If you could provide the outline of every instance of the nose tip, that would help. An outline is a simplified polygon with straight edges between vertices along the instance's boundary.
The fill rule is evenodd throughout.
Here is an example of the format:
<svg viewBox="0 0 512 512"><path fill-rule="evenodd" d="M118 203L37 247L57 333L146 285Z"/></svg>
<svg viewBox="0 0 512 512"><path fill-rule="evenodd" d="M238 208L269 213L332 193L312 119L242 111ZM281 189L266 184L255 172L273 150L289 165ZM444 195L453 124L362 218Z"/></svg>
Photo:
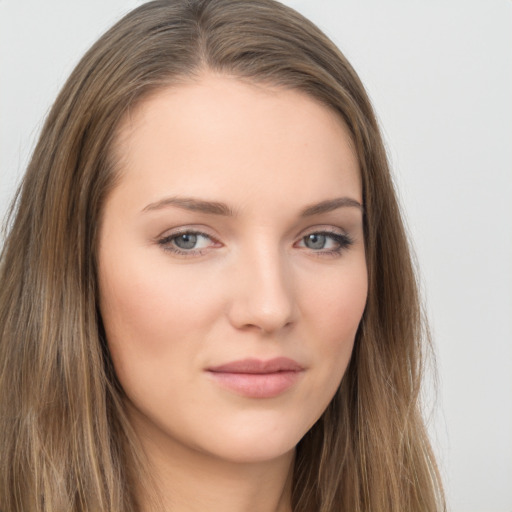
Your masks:
<svg viewBox="0 0 512 512"><path fill-rule="evenodd" d="M240 316L241 321L237 322L239 328L250 329L255 329L265 334L271 334L280 330L291 324L291 318L290 309L285 301L277 300L275 296L274 298L258 301L251 301L251 303L245 306L246 310L245 315Z"/></svg>
<svg viewBox="0 0 512 512"><path fill-rule="evenodd" d="M284 264L277 258L255 261L245 267L243 272L239 272L234 287L234 292L229 313L231 323L238 329L249 330L256 330L264 334L271 334L293 324L296 319L297 310L293 290L293 282Z"/></svg>

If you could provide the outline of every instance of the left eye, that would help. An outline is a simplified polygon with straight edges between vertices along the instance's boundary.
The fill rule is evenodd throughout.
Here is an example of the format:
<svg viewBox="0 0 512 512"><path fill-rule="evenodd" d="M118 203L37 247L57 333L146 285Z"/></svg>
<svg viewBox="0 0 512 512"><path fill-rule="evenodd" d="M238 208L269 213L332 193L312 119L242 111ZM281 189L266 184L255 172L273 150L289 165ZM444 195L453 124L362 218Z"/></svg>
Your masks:
<svg viewBox="0 0 512 512"><path fill-rule="evenodd" d="M316 233L311 233L303 237L298 244L299 247L304 247L316 251L340 251L348 246L352 243L347 235L325 232L314 232Z"/></svg>
<svg viewBox="0 0 512 512"><path fill-rule="evenodd" d="M184 233L174 237L172 240L175 245L182 250L186 250L202 248L208 246L207 242L210 240L207 236L196 233Z"/></svg>

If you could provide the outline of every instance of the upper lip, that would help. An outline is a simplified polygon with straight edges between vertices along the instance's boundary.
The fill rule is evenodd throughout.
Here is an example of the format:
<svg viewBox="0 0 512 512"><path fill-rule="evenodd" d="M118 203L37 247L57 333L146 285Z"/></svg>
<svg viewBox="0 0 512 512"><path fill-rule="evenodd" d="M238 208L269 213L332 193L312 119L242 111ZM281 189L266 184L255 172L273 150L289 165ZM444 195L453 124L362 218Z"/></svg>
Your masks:
<svg viewBox="0 0 512 512"><path fill-rule="evenodd" d="M290 371L298 372L304 369L301 365L294 360L286 357L279 357L267 360L262 360L254 358L249 358L230 362L216 366L210 367L206 370L216 373L234 373L257 374L266 374Z"/></svg>

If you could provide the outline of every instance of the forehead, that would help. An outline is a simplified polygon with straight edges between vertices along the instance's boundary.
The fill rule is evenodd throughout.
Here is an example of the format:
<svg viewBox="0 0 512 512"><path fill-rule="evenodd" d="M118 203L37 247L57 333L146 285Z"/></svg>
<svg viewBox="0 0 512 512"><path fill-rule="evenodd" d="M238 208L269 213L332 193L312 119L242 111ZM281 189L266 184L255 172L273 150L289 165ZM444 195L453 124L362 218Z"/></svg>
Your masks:
<svg viewBox="0 0 512 512"><path fill-rule="evenodd" d="M121 186L127 181L140 192L146 190L149 195L166 192L211 196L217 194L233 195L234 191L259 190L263 187L270 187L276 196L285 193L303 197L306 202L316 199L315 195L326 195L333 186L361 201L361 189L359 168L350 133L340 115L302 92L246 82L227 76L206 75L194 82L162 89L143 101L125 117L120 126L116 147L116 154L121 172Z"/></svg>

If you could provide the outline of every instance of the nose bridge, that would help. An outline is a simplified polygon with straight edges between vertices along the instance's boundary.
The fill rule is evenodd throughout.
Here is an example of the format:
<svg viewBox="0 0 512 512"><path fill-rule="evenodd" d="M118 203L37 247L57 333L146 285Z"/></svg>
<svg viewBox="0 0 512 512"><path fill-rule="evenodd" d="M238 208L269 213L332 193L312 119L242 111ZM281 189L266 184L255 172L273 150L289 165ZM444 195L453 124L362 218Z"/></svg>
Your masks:
<svg viewBox="0 0 512 512"><path fill-rule="evenodd" d="M263 237L241 250L237 262L237 279L232 307L232 321L239 327L255 327L267 333L273 332L293 322L296 308L293 291L293 281L290 268L286 256L278 243L265 241Z"/></svg>

